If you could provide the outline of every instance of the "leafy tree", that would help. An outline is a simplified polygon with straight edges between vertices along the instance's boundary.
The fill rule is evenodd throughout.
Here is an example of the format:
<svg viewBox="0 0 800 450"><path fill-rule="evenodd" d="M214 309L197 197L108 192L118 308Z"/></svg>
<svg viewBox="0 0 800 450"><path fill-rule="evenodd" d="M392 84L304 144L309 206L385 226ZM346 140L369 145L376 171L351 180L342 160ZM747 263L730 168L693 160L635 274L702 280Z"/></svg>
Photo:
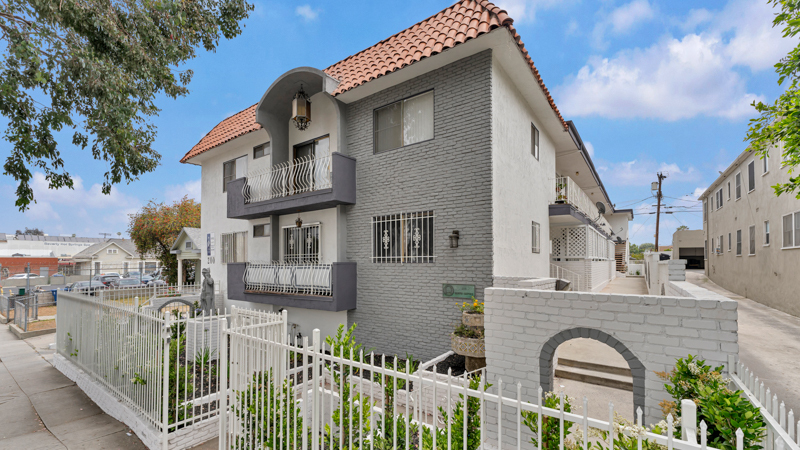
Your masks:
<svg viewBox="0 0 800 450"><path fill-rule="evenodd" d="M688 230L689 228L689 227L685 225L681 225L675 230L677 231Z"/></svg>
<svg viewBox="0 0 800 450"><path fill-rule="evenodd" d="M776 156L783 159L783 164L790 167L789 174L791 175L800 163L800 45L797 45L790 53L775 64L775 70L779 77L778 84L790 82L785 91L771 104L753 101L753 105L758 113L758 117L750 120L750 125L745 140L750 142L750 148L762 158L769 156L770 151L776 150ZM800 33L800 3L796 0L767 0L774 7L779 7L780 11L773 20L773 27L783 26L783 38L793 38ZM784 193L796 193L796 197L800 200L800 176L790 176L788 182L776 184L773 188L778 196Z"/></svg>
<svg viewBox="0 0 800 450"><path fill-rule="evenodd" d="M137 249L141 254L152 253L156 255L163 267L169 283L177 283L177 256L169 252L183 227L200 227L201 208L200 204L185 196L181 200L169 205L152 201L137 213L130 215L130 220L128 232Z"/></svg>
<svg viewBox="0 0 800 450"><path fill-rule="evenodd" d="M241 33L240 23L254 7L245 0L180 1L176 0L8 0L0 3L0 41L5 43L0 62L0 113L9 121L4 135L13 147L3 166L5 173L18 181L16 206L24 211L35 198L30 183L33 168L43 171L51 189L74 186L54 134L66 128L72 130L72 144L81 149L89 147L95 159L105 161L108 167L102 189L108 195L113 184L132 181L158 166L160 155L152 146L157 130L149 119L160 112L154 101L159 96L174 98L187 95L192 70L178 70L196 56L197 47L214 52L221 38L231 39Z"/></svg>
<svg viewBox="0 0 800 450"><path fill-rule="evenodd" d="M18 230L16 230L16 234L19 235L27 235L44 236L44 232L41 230L37 228L30 228L26 227L24 231Z"/></svg>
<svg viewBox="0 0 800 450"><path fill-rule="evenodd" d="M652 243L644 243L640 245L639 246L639 250L642 254L643 253L647 251L651 251L655 249L655 245Z"/></svg>
<svg viewBox="0 0 800 450"><path fill-rule="evenodd" d="M641 253L641 251L639 248L639 246L633 243L630 243L629 245L630 249L629 251L631 255Z"/></svg>

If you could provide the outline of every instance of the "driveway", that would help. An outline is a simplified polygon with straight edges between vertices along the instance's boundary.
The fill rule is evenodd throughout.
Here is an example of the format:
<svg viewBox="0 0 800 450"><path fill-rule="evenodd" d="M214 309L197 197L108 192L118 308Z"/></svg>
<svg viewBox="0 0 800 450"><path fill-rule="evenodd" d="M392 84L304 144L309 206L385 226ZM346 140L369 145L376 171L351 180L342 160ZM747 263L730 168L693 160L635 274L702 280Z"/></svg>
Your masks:
<svg viewBox="0 0 800 450"><path fill-rule="evenodd" d="M688 282L727 297L738 302L739 359L754 372L774 394L778 395L779 400L785 402L787 411L797 408L800 414L800 318L790 315L726 290L709 280L702 270L686 270L686 277Z"/></svg>

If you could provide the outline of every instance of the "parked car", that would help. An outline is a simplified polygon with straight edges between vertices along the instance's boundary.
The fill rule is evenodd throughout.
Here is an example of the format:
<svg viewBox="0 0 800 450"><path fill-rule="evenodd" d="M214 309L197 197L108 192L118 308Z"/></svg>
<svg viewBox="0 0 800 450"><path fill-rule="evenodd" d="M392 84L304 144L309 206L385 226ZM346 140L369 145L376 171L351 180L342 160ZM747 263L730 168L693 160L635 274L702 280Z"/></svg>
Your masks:
<svg viewBox="0 0 800 450"><path fill-rule="evenodd" d="M39 275L40 274L34 273L19 273L21 274L16 274L6 279L10 280L14 280L21 279L23 280L27 278L44 278Z"/></svg>
<svg viewBox="0 0 800 450"><path fill-rule="evenodd" d="M112 281L112 286L116 288L127 288L138 287L143 286L143 283L137 278L119 278Z"/></svg>
<svg viewBox="0 0 800 450"><path fill-rule="evenodd" d="M99 274L102 276L115 276L119 278L123 278L122 277L119 273L115 272L106 272Z"/></svg>
<svg viewBox="0 0 800 450"><path fill-rule="evenodd" d="M137 271L128 271L123 274L124 278L136 278L138 279L142 273L143 272Z"/></svg>
<svg viewBox="0 0 800 450"><path fill-rule="evenodd" d="M166 280L162 277L155 277L150 280L146 285L149 287L158 286L165 286L167 285Z"/></svg>
<svg viewBox="0 0 800 450"><path fill-rule="evenodd" d="M68 286L63 290L81 293L87 293L90 295L94 295L96 291L104 288L104 285L95 283L91 285L89 281L77 281Z"/></svg>
<svg viewBox="0 0 800 450"><path fill-rule="evenodd" d="M103 285L107 287L111 287L113 285L113 281L118 279L121 278L117 275L98 275L92 278L92 282L102 283Z"/></svg>

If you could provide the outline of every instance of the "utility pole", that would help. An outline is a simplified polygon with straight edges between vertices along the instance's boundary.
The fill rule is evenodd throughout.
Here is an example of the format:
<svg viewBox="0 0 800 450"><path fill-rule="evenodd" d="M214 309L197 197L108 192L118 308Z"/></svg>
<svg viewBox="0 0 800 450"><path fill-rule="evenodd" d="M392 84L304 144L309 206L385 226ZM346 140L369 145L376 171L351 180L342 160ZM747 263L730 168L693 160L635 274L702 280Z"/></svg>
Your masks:
<svg viewBox="0 0 800 450"><path fill-rule="evenodd" d="M659 232L660 218L660 214L662 195L662 180L668 177L660 172L657 175L658 179L657 196L657 210L656 214L657 216L656 223L655 246L655 252L659 252Z"/></svg>

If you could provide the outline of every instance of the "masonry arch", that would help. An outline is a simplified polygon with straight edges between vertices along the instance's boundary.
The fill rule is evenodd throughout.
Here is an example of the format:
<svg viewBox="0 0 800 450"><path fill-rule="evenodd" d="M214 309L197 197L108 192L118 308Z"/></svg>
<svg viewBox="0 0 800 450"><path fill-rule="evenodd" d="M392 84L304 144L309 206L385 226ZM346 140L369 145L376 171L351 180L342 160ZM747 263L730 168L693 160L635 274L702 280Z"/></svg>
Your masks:
<svg viewBox="0 0 800 450"><path fill-rule="evenodd" d="M545 393L553 390L553 363L556 350L560 345L570 340L578 338L588 338L606 344L618 352L627 362L631 372L633 383L633 416L635 419L637 407L645 411L645 384L646 370L644 365L638 357L624 344L612 336L600 330L582 327L563 330L551 337L543 346L539 356L539 383Z"/></svg>
<svg viewBox="0 0 800 450"><path fill-rule="evenodd" d="M164 303L158 307L158 311L161 312L167 307L175 308L176 304L180 304L188 306L190 311L194 308L194 304L186 300L179 298L171 299L169 301Z"/></svg>

